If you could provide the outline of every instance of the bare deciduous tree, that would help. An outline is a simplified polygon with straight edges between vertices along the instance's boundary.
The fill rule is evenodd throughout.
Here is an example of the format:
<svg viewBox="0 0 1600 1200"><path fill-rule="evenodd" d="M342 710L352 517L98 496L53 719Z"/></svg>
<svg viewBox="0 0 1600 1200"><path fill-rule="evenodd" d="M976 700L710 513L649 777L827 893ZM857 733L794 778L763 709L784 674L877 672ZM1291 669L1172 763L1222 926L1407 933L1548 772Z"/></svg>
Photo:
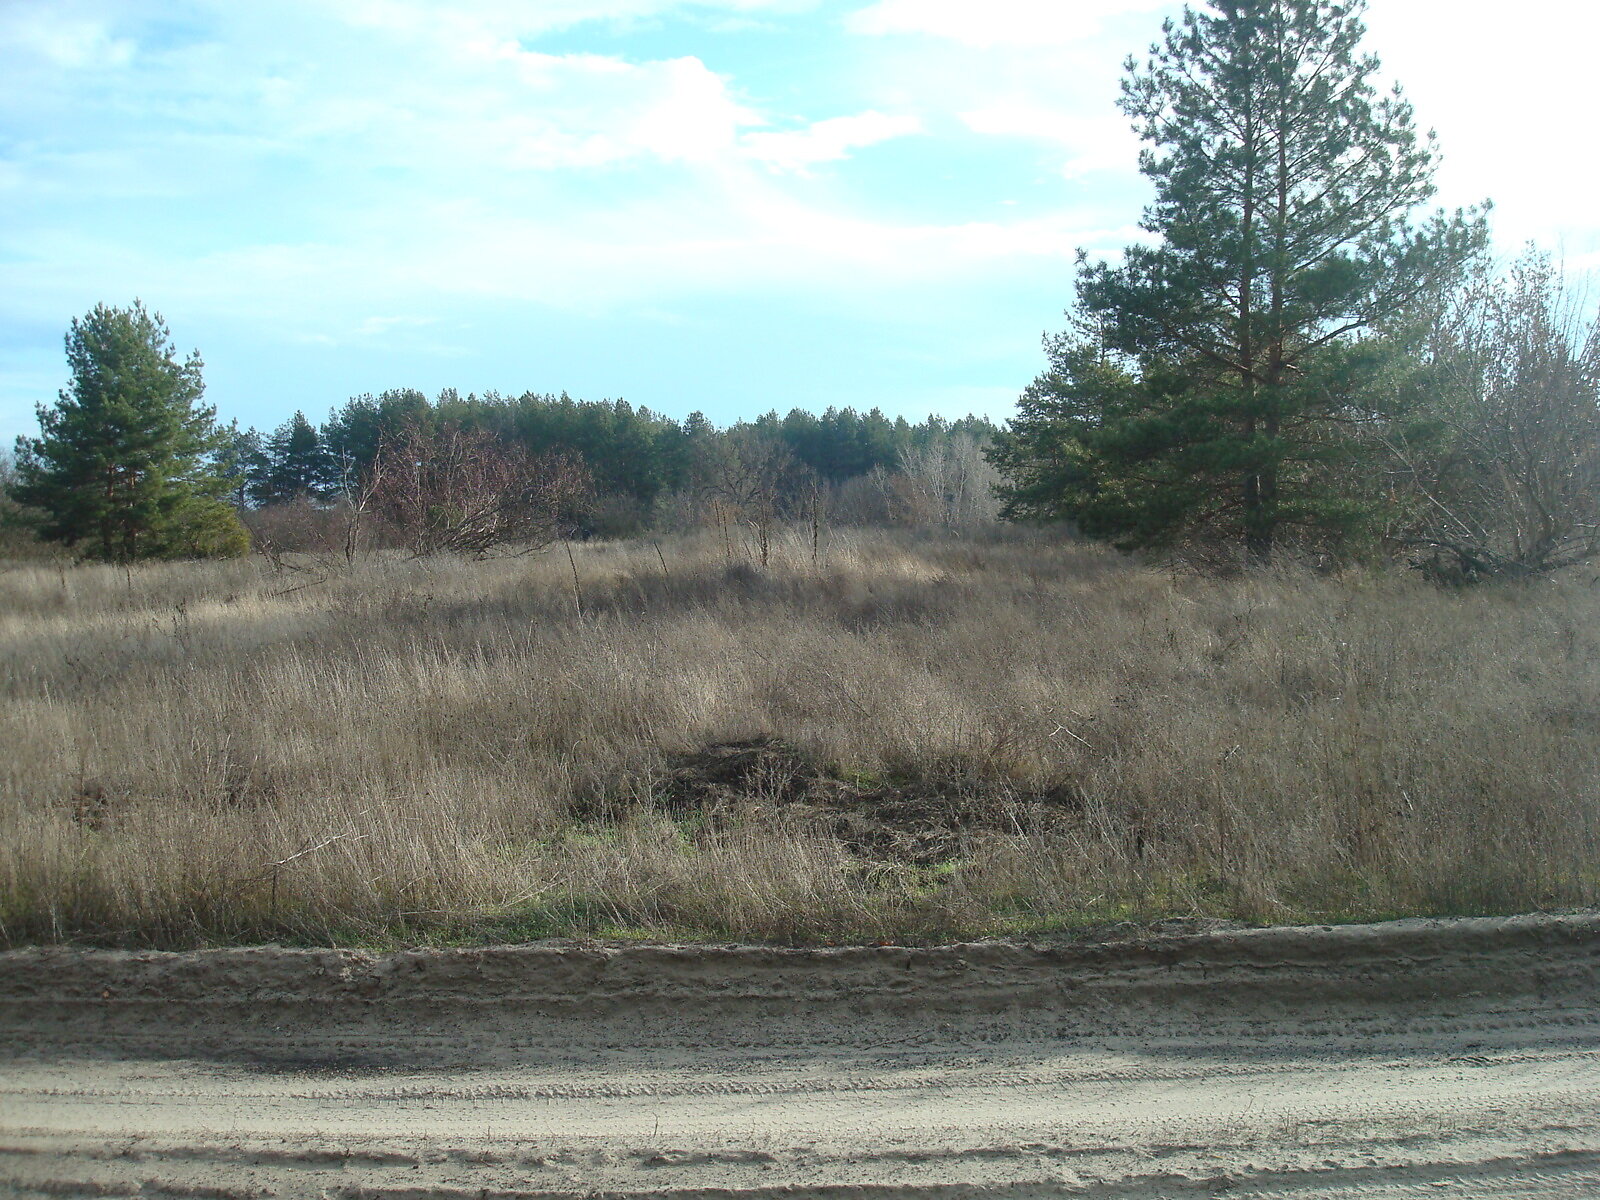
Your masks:
<svg viewBox="0 0 1600 1200"><path fill-rule="evenodd" d="M559 454L533 455L519 445L508 443L488 432L448 425L427 430L414 426L383 444L373 465L367 503L378 517L396 531L415 557L448 552L479 556L510 549L526 551L543 547L563 536L590 489L588 473L574 458Z"/></svg>
<svg viewBox="0 0 1600 1200"><path fill-rule="evenodd" d="M1410 518L1397 532L1399 542L1424 554L1423 564L1433 572L1460 579L1531 577L1600 556L1600 322L1573 296L1549 258L1530 249L1501 279L1482 277L1466 290L1442 321L1436 338L1434 382L1426 420L1392 439L1400 490L1411 494Z"/></svg>
<svg viewBox="0 0 1600 1200"><path fill-rule="evenodd" d="M991 524L997 520L999 508L993 489L1000 480L999 471L985 459L979 442L969 434L959 433L901 451L901 468L907 482L905 491L912 504L915 524L937 524L950 529L969 529Z"/></svg>
<svg viewBox="0 0 1600 1200"><path fill-rule="evenodd" d="M722 530L725 548L732 557L731 525L740 524L748 528L755 541L756 555L764 568L769 562L772 533L775 523L815 503L817 492L814 478L781 442L749 427L735 427L707 449L696 466L700 494L715 524Z"/></svg>

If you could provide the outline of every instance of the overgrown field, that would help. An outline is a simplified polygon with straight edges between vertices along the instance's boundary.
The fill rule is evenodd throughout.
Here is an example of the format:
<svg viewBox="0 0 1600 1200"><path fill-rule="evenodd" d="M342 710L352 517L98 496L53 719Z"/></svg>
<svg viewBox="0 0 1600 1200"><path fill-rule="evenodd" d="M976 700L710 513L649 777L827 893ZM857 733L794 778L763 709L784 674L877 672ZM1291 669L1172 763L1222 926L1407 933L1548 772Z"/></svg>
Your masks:
<svg viewBox="0 0 1600 1200"><path fill-rule="evenodd" d="M711 539L590 545L486 562L371 557L348 568L276 573L265 563L0 569L0 941L178 946L243 941L391 944L575 936L841 941L948 938L1189 915L1290 922L1579 906L1600 902L1600 595L1588 575L1516 588L1440 591L1405 576L1275 574L1225 581L1179 576L1048 537L969 541L854 533L781 543L763 570Z"/></svg>

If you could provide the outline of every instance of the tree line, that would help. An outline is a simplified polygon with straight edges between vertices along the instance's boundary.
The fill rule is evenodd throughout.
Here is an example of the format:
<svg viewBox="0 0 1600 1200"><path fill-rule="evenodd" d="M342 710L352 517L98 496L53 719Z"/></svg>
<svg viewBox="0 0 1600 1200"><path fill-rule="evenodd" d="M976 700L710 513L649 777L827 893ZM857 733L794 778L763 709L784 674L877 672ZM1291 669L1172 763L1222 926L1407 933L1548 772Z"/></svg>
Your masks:
<svg viewBox="0 0 1600 1200"><path fill-rule="evenodd" d="M775 522L827 510L848 519L971 523L992 516L1065 525L1088 537L1230 570L1292 558L1331 563L1396 554L1442 578L1524 577L1600 555L1600 325L1567 289L1559 267L1533 248L1503 269L1488 254L1488 208L1429 211L1439 152L1398 87L1380 87L1378 60L1362 51L1364 0L1215 0L1168 23L1145 59L1127 62L1120 106L1146 143L1139 162L1156 195L1142 217L1146 238L1103 262L1080 255L1067 330L1046 339L1047 364L1002 430L977 417L909 423L874 410L773 413L718 431L697 412L681 422L640 407L529 392L517 397L399 390L353 398L318 427L300 412L272 432L219 428L200 398L199 356L177 361L164 325L142 309L95 309L67 335L72 382L54 408L40 407L41 437L22 440L1 522L32 505L42 534L105 558L237 551L241 513L262 541L291 542L288 511L304 526L339 512L346 546L357 526L423 553L574 533L611 535L678 521L754 530L762 551Z"/></svg>
<svg viewBox="0 0 1600 1200"><path fill-rule="evenodd" d="M896 469L906 455L962 434L986 440L995 430L985 418L970 416L951 422L933 415L916 425L873 409L863 414L852 408L829 408L819 415L795 408L781 418L775 411L721 431L697 411L681 421L623 401L583 401L567 396L527 392L513 398L492 392L480 396L447 389L432 401L415 388L354 397L316 427L301 411L265 435L255 429L229 430L227 456L236 482L235 497L242 505L271 505L304 496L326 500L341 495L374 465L385 443L405 435L449 428L487 435L538 456L558 451L583 460L598 494L623 499L646 511L664 494L692 487L718 441L750 434L785 452L797 467L819 482L839 484L877 469Z"/></svg>
<svg viewBox="0 0 1600 1200"><path fill-rule="evenodd" d="M798 408L720 429L697 411L681 421L623 401L582 401L564 394L466 395L447 389L431 401L417 389L399 389L353 398L316 427L299 411L272 432L230 429L226 451L236 503L255 527L270 527L275 510L307 505L372 505L374 512L395 515L394 492L403 476L417 482L398 468L401 462L460 463L452 482L438 474L430 491L459 490L440 510L463 512L467 472L528 481L565 480L555 492L545 488L547 525L580 535L621 536L675 519L767 524L824 502L830 512L909 517L919 489L955 458L986 477L990 470L976 452L996 432L986 419L972 415L952 422L934 415L916 424L873 410L830 408L817 415ZM534 527L530 520L505 522L503 542ZM417 533L415 519L389 522ZM415 495L407 502L414 508L428 501Z"/></svg>
<svg viewBox="0 0 1600 1200"><path fill-rule="evenodd" d="M984 417L907 419L834 406L817 415L797 408L719 429L698 411L681 420L621 401L588 401L532 391L516 396L397 389L353 397L316 425L300 410L270 432L219 424L203 393L199 355L178 359L166 323L137 301L125 310L101 305L73 324L66 338L71 381L54 406L39 406L40 436L20 439L3 490L0 523L12 548L31 535L107 561L239 554L254 544L270 553L395 544L418 554L538 545L555 536L621 536L666 523L751 529L763 547L774 523L807 512L845 520L973 523L993 518L992 470L979 452L996 430Z"/></svg>

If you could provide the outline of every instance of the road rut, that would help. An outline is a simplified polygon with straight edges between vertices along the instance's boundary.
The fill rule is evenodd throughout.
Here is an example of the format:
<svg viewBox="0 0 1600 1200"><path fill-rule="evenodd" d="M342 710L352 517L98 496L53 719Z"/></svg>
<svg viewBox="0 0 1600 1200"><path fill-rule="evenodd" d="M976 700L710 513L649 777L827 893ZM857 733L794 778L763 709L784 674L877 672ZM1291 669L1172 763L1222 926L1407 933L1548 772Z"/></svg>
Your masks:
<svg viewBox="0 0 1600 1200"><path fill-rule="evenodd" d="M1517 1197L1600 1196L1600 915L1194 933L1043 947L993 943L926 949L602 948L534 947L371 954L265 948L181 954L36 949L0 955L0 1192L32 1196L697 1197Z"/></svg>

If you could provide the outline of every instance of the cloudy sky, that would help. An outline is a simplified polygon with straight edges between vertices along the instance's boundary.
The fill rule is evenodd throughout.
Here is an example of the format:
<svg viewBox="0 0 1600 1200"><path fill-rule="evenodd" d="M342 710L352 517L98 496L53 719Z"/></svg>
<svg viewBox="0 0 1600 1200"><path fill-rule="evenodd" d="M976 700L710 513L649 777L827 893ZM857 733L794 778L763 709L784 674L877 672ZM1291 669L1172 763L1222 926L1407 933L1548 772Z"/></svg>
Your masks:
<svg viewBox="0 0 1600 1200"><path fill-rule="evenodd" d="M1061 325L1075 248L1110 252L1132 238L1146 193L1136 168L1137 143L1114 106L1122 58L1143 50L1178 6L1150 0L9 0L0 3L0 438L34 431L33 411L66 381L61 338L73 315L138 297L165 315L181 348L199 347L219 415L268 428L300 408L317 420L350 395L396 387L562 391L587 399L621 397L679 417L699 408L720 424L773 408L878 405L892 414L1006 414L1040 364L1039 335ZM1508 251L1533 238L1581 270L1600 262L1600 204L1595 204L1589 56L1600 39L1600 7L1547 0L1452 1L1443 23L1437 0L1371 0L1368 44L1441 138L1441 201L1452 205L1494 198L1496 240Z"/></svg>

